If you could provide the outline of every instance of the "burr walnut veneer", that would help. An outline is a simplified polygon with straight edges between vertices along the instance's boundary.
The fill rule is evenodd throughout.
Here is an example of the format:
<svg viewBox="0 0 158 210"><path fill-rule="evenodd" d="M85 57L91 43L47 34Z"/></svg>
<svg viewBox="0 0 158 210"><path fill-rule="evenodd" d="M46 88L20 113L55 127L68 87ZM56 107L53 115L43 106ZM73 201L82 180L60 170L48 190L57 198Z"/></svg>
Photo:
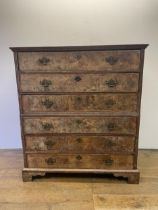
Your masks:
<svg viewBox="0 0 158 210"><path fill-rule="evenodd" d="M20 109L21 129L24 157L23 181L31 181L33 176L56 172L70 173L111 173L115 176L120 176L127 177L129 183L139 183L139 172L137 168L137 159L140 113L140 107L142 84L142 77L144 57L144 50L148 45L115 45L111 46L93 46L59 47L25 47L11 48L14 52Z"/></svg>

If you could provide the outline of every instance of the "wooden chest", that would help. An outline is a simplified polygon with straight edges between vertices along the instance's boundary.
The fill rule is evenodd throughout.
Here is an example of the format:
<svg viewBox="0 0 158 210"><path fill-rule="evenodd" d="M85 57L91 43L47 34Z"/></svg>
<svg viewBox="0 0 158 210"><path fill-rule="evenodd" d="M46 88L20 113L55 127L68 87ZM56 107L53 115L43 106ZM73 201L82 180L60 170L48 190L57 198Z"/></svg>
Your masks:
<svg viewBox="0 0 158 210"><path fill-rule="evenodd" d="M140 107L142 84L142 77L144 57L144 50L148 45L126 45L104 46L52 47L25 47L11 48L14 53L18 91L20 109L21 129L24 157L23 181L31 181L33 176L40 175L42 176L49 172L78 173L111 173L115 176L122 176L128 178L128 183L139 183L139 172L137 168L138 140L140 116Z"/></svg>

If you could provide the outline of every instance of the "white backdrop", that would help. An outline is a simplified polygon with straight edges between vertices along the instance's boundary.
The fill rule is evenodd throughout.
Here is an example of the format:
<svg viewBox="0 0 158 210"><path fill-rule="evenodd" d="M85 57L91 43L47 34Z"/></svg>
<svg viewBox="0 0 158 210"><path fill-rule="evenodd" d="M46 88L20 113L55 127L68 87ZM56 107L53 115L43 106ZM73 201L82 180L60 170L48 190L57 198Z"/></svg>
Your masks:
<svg viewBox="0 0 158 210"><path fill-rule="evenodd" d="M23 46L42 46L75 45L130 44L149 43L150 45L146 50L144 73L142 101L140 135L140 139L139 148L158 148L158 0L67 0L0 0L0 148L17 148L21 147L20 130L17 93L13 57L12 52L7 48L11 47Z"/></svg>

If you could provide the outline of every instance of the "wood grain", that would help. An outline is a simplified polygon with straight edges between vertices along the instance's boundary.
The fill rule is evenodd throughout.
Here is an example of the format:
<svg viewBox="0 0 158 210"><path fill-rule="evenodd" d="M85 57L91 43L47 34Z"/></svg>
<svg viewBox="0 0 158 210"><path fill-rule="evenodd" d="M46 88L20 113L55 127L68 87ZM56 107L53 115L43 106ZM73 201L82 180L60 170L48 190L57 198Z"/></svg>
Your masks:
<svg viewBox="0 0 158 210"><path fill-rule="evenodd" d="M20 77L20 91L23 92L77 92L137 92L138 90L138 82L139 74L137 73L127 73L125 74L121 73L117 74L117 73L95 74L83 74L77 73L79 74L21 74ZM117 84L111 87L107 84L112 80L115 83ZM41 84L46 81L48 81L49 85L47 87ZM80 78L76 81L77 79L75 78Z"/></svg>
<svg viewBox="0 0 158 210"><path fill-rule="evenodd" d="M142 77L144 57L144 50L148 45L142 45L81 46L67 47L49 47L11 48L14 52L20 109L21 129L24 157L23 181L31 181L34 176L38 175L43 176L48 172L56 172L69 173L74 171L78 173L84 173L89 171L91 173L111 173L115 176L121 176L128 179L128 183L139 184L139 172L137 168L138 141L140 118L140 107L142 84ZM103 167L103 157L109 158L104 161L104 165ZM29 168L30 164L35 168ZM41 172L40 166L44 167ZM53 166L57 165L57 169Z"/></svg>
<svg viewBox="0 0 158 210"><path fill-rule="evenodd" d="M133 163L133 156L131 155L125 155L127 156L121 155L89 155L85 154L81 155L65 155L59 154L61 155L51 154L27 154L27 156L28 164L29 168L56 168L75 169L75 168L82 169L92 169L90 168L97 169L132 169ZM111 161L113 163L108 163Z"/></svg>
<svg viewBox="0 0 158 210"><path fill-rule="evenodd" d="M124 112L128 113L137 112L137 95L135 94L110 94L106 93L108 94L94 94L64 95L22 95L22 102L23 112L24 114L29 113L35 113L40 112L38 113L53 112L82 112L80 113L87 112L95 111L97 112L104 111L109 112L109 114L112 112Z"/></svg>
<svg viewBox="0 0 158 210"><path fill-rule="evenodd" d="M84 71L84 70L88 71L92 70L99 71L109 71L113 70L117 71L121 70L126 71L139 71L140 54L140 50L127 51L129 50L121 51L117 50L119 51L92 51L86 52L88 51L72 52L20 52L18 53L19 61L19 69L22 71L73 71ZM117 60L112 64L107 61L109 57L111 57Z"/></svg>
<svg viewBox="0 0 158 210"><path fill-rule="evenodd" d="M101 117L37 117L29 118L31 117L25 118L23 119L24 123L24 130L26 134L47 133L83 133L81 134L88 133L101 133L110 134L108 133L115 134L129 134L134 135L136 131L136 117L105 117L99 116Z"/></svg>
<svg viewBox="0 0 158 210"><path fill-rule="evenodd" d="M77 136L72 135L62 136L36 136L26 135L25 138L26 144L26 148L27 152L36 152L43 151L62 154L62 153L69 154L102 154L107 152L112 153L132 153L134 150L134 146L135 138L131 136L81 136L77 135Z"/></svg>

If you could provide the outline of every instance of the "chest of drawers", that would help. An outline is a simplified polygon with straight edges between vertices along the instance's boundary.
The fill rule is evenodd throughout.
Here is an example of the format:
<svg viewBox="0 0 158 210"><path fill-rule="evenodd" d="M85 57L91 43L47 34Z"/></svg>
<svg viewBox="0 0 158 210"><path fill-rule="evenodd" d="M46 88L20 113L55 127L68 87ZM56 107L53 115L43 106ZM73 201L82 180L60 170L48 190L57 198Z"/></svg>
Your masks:
<svg viewBox="0 0 158 210"><path fill-rule="evenodd" d="M139 171L137 167L138 142L140 115L140 107L142 84L142 78L144 58L144 51L147 45L117 45L113 46L95 46L61 47L23 47L11 48L14 53L20 110L21 129L24 159L23 181L31 181L34 176L39 175L43 176L47 173L59 172L66 173L111 173L115 176L122 176L127 178L129 183L139 183Z"/></svg>

